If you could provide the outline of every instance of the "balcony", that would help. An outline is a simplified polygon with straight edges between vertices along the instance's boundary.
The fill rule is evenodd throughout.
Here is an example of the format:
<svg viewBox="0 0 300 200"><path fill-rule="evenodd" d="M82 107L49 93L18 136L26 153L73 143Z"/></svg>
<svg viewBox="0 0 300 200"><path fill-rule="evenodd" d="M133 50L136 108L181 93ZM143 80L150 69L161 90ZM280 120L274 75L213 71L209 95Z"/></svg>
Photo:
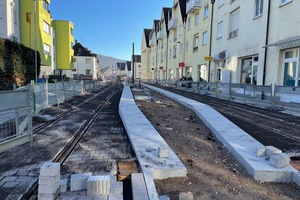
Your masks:
<svg viewBox="0 0 300 200"><path fill-rule="evenodd" d="M157 32L157 38L158 40L162 40L164 38L164 34L163 30L161 30Z"/></svg>
<svg viewBox="0 0 300 200"><path fill-rule="evenodd" d="M178 25L178 16L177 15L173 17L174 18L169 19L168 24L168 30L173 29L177 29Z"/></svg>
<svg viewBox="0 0 300 200"><path fill-rule="evenodd" d="M186 14L190 13L194 13L195 12L201 8L201 0L189 0L186 5Z"/></svg>

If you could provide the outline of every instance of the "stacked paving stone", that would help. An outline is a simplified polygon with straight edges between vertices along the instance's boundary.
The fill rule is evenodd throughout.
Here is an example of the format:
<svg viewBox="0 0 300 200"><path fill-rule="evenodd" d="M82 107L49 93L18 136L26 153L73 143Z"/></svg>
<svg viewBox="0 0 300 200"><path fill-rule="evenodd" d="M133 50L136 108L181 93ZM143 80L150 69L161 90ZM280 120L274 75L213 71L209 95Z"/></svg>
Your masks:
<svg viewBox="0 0 300 200"><path fill-rule="evenodd" d="M103 199L116 200L123 200L123 182L117 182L117 177L115 176L106 175L92 176L92 173L82 173L80 174L75 174L71 175L70 184L70 191L74 191L87 190L87 196L90 196Z"/></svg>
<svg viewBox="0 0 300 200"><path fill-rule="evenodd" d="M41 167L40 172L39 180L38 193L38 199L41 200L54 200L57 196L59 192L60 180L60 163L46 163Z"/></svg>

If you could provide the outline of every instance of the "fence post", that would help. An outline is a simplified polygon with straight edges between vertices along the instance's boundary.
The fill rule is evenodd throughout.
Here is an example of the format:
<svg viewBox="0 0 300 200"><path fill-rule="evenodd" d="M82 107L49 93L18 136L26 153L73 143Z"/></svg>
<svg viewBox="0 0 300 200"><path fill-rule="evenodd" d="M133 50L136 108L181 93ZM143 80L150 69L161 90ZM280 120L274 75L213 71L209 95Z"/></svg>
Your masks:
<svg viewBox="0 0 300 200"><path fill-rule="evenodd" d="M33 138L32 123L32 104L33 94L33 90L32 85L28 84L28 96L27 94L28 102L28 126L30 137L31 143L31 147L33 143Z"/></svg>
<svg viewBox="0 0 300 200"><path fill-rule="evenodd" d="M247 85L243 84L243 100L245 105L245 103L246 93L245 95L246 91L246 86Z"/></svg>
<svg viewBox="0 0 300 200"><path fill-rule="evenodd" d="M65 90L64 80L62 78L62 83L63 97L63 101L67 100L66 99Z"/></svg>
<svg viewBox="0 0 300 200"><path fill-rule="evenodd" d="M57 106L59 109L59 92L57 86L57 82L55 81L54 80L55 84L55 88L57 99Z"/></svg>
<svg viewBox="0 0 300 200"><path fill-rule="evenodd" d="M229 85L229 95L228 93L229 97L229 100L233 99L232 98L232 92L231 91L232 87L231 83L232 84L230 80Z"/></svg>
<svg viewBox="0 0 300 200"><path fill-rule="evenodd" d="M275 107L276 103L276 83L273 84L275 85L271 84L271 88L272 100L272 104L271 102L272 107Z"/></svg>
<svg viewBox="0 0 300 200"><path fill-rule="evenodd" d="M73 92L75 93L73 93L75 97L76 93L76 89L75 80L73 78L72 82L73 86Z"/></svg>
<svg viewBox="0 0 300 200"><path fill-rule="evenodd" d="M49 94L48 87L48 81L46 78L45 88L46 102L45 103L47 108L49 105L49 96L48 92Z"/></svg>
<svg viewBox="0 0 300 200"><path fill-rule="evenodd" d="M81 80L81 85L82 89L81 93L83 94L85 91L85 85L83 80Z"/></svg>
<svg viewBox="0 0 300 200"><path fill-rule="evenodd" d="M36 114L36 102L35 89L34 80L31 80L32 89L33 93L33 112L35 116Z"/></svg>

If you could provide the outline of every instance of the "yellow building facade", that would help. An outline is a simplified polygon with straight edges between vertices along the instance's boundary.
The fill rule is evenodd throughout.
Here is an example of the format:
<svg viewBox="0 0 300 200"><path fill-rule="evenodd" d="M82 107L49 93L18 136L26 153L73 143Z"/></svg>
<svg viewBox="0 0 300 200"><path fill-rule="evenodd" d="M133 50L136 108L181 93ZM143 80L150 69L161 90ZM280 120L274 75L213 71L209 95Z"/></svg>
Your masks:
<svg viewBox="0 0 300 200"><path fill-rule="evenodd" d="M35 40L36 42L36 49L40 52L41 58L41 63L42 67L51 67L52 64L51 59L51 54L53 50L52 37L51 19L51 15L49 9L50 0L40 0L32 1L24 0L20 2L20 11L21 39L21 43L30 48L35 49Z"/></svg>
<svg viewBox="0 0 300 200"><path fill-rule="evenodd" d="M73 70L74 68L74 63L72 62L72 58L74 54L73 46L74 42L73 32L74 26L70 21L64 20L53 20L51 24L55 32L55 37L56 45L55 43L56 61L56 69L59 70Z"/></svg>

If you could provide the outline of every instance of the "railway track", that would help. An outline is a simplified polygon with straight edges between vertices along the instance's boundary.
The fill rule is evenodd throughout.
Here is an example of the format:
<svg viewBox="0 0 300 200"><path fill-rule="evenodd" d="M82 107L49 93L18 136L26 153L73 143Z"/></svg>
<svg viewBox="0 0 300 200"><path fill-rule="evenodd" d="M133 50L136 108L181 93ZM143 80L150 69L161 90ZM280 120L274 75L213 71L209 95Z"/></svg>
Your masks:
<svg viewBox="0 0 300 200"><path fill-rule="evenodd" d="M97 120L99 121L99 117L102 122L104 117L107 112L107 108L112 107L118 107L118 100L116 103L116 99L120 100L119 99L121 93L120 86L113 85L104 89L103 91L92 98L85 101L75 106L71 109L59 115L56 119L49 122L44 123L41 125L35 128L34 132L37 133L40 131L42 131L50 125L51 125L66 117L76 110L81 109L92 106L93 114L89 116L87 120L83 124L74 134L72 137L56 155L52 160L54 162L60 162L62 167L65 162L72 153L76 148L81 141L85 134L89 133L95 129L94 125ZM28 191L23 195L21 199L37 199L38 185L38 181L36 181ZM132 152L127 152L129 155L125 158L133 158ZM91 165L91 163L86 162L86 166ZM86 140L93 138L89 135ZM118 123L117 121L113 123ZM99 131L101 131L98 126ZM120 130L123 132L123 129Z"/></svg>
<svg viewBox="0 0 300 200"><path fill-rule="evenodd" d="M223 100L208 96L190 92L176 89L171 87L157 86L166 90L209 105L226 117L257 140L261 142L265 146L271 145L276 147L280 149L284 152L292 156L300 154L300 118L292 115L290 115L276 111L271 111L264 109L234 102Z"/></svg>

